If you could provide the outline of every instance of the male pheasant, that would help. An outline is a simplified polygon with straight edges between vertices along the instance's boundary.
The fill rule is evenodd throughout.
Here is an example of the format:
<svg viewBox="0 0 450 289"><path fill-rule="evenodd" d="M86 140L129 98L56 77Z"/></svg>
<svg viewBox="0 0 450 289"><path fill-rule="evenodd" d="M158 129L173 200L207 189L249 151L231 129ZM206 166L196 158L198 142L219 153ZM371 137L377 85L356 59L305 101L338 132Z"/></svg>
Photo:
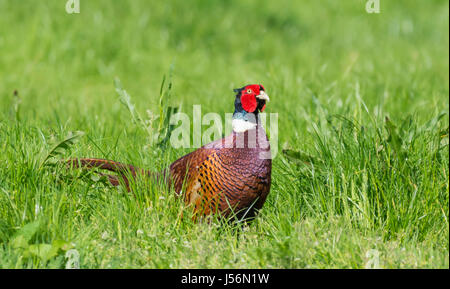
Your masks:
<svg viewBox="0 0 450 289"><path fill-rule="evenodd" d="M174 187L176 193L183 196L186 204L194 206L194 217L203 216L216 213L226 216L232 215L241 218L253 218L255 214L263 205L270 190L271 182L271 164L270 145L264 129L260 123L259 113L265 109L266 103L269 99L262 85L248 85L236 90L235 109L232 123L233 131L229 136L206 145L182 157L171 164L168 169L158 174L110 160L88 158L74 159L68 161L73 166L103 169L119 173L125 184L129 188L126 172L135 177L138 173L158 178L162 177L170 185ZM116 186L120 184L118 176L106 175L109 179L110 183Z"/></svg>

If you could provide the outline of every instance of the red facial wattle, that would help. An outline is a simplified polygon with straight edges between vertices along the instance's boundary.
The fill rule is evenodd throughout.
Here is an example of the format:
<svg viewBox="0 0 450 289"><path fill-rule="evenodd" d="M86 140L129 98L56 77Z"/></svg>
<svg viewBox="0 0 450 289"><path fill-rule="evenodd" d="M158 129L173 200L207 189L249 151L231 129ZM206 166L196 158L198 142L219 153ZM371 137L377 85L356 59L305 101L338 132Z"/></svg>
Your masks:
<svg viewBox="0 0 450 289"><path fill-rule="evenodd" d="M236 89L235 91L240 92L240 103L242 107L245 111L249 113L253 113L257 110L263 112L266 106L266 100L268 100L268 96L264 93L264 86L255 84L253 85L248 85L240 89Z"/></svg>
<svg viewBox="0 0 450 289"><path fill-rule="evenodd" d="M254 93L252 93L248 94L244 92L244 93L241 97L241 102L243 109L249 113L252 113L256 110L257 106L257 101Z"/></svg>
<svg viewBox="0 0 450 289"><path fill-rule="evenodd" d="M258 105L256 97L260 92L260 86L258 85L250 85L246 87L243 89L241 97L241 102L243 109L249 113L253 113L257 108Z"/></svg>

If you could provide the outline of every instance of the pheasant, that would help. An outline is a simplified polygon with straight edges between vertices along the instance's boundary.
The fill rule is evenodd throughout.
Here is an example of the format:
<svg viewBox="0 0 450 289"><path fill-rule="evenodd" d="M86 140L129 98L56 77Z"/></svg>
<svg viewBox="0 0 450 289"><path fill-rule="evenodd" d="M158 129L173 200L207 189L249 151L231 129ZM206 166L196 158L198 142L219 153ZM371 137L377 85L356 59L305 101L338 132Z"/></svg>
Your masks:
<svg viewBox="0 0 450 289"><path fill-rule="evenodd" d="M224 216L233 216L244 219L252 219L262 207L270 190L271 182L271 164L270 145L264 129L261 124L259 113L263 111L269 98L262 85L253 84L234 90L236 97L234 103L235 109L232 121L233 132L226 137L208 144L182 157L171 164L169 168L157 174L143 169L109 160L90 158L82 158L72 159L68 161L71 166L76 167L104 169L118 173L129 190L129 182L125 174L135 177L138 173L164 180L168 185L173 186L176 193L184 198L185 203L194 207L194 218L218 213ZM121 183L118 176L104 174L112 185L117 186Z"/></svg>

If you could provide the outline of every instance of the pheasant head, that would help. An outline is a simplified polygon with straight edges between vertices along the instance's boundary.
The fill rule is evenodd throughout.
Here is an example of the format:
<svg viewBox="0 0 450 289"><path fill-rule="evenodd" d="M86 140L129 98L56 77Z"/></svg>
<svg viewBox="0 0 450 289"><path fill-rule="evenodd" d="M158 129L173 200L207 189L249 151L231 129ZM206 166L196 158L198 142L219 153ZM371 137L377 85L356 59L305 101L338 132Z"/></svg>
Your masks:
<svg viewBox="0 0 450 289"><path fill-rule="evenodd" d="M265 91L264 86L257 84L252 84L233 90L236 92L235 107L235 111L233 115L233 130L236 132L243 132L255 127L257 125L259 112L263 112L266 106L266 101L269 101L269 98Z"/></svg>

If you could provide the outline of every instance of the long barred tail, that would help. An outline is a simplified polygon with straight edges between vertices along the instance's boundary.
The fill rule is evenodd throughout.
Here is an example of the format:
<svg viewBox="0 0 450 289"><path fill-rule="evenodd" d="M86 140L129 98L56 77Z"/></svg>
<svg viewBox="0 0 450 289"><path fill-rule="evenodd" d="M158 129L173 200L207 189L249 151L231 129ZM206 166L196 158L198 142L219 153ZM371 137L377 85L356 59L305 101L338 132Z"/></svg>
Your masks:
<svg viewBox="0 0 450 289"><path fill-rule="evenodd" d="M69 166L75 168L81 167L82 168L95 168L102 169L117 173L122 179L127 188L128 191L130 191L129 181L128 177L131 176L135 178L137 174L147 175L150 176L154 174L147 171L136 167L131 165L124 164L110 160L101 159L93 158L79 158L77 159L71 159L66 161ZM115 186L120 185L120 180L118 176L110 175L101 173L101 175L106 176L111 184Z"/></svg>
<svg viewBox="0 0 450 289"><path fill-rule="evenodd" d="M146 174L146 171L131 165L124 164L115 161L102 159L92 158L79 158L75 159L71 159L66 162L74 167L95 168L103 169L118 173L123 173L130 172L134 177L138 173Z"/></svg>

